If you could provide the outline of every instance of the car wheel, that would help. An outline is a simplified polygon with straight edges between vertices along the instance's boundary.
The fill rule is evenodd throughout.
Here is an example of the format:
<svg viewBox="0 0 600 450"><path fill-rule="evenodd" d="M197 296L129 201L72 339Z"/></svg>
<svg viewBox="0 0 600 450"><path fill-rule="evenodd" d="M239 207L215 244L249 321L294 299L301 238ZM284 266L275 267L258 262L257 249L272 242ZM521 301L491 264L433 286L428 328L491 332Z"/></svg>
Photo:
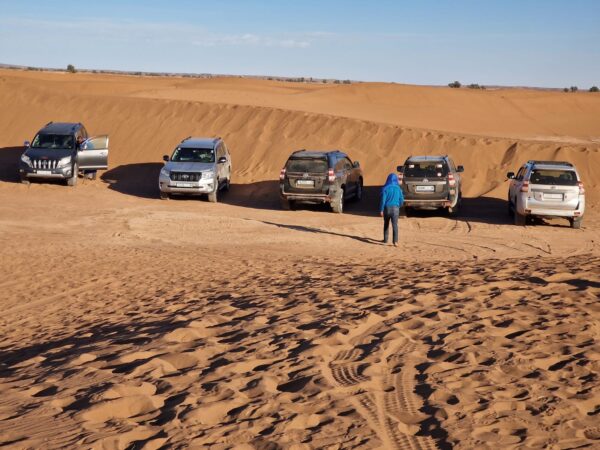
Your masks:
<svg viewBox="0 0 600 450"><path fill-rule="evenodd" d="M581 227L582 219L580 218L578 219L570 219L570 224L571 228L576 229L580 229Z"/></svg>
<svg viewBox="0 0 600 450"><path fill-rule="evenodd" d="M512 203L509 196L508 201L508 203L507 212L510 218L514 216L514 206Z"/></svg>
<svg viewBox="0 0 600 450"><path fill-rule="evenodd" d="M331 204L332 211L335 213L343 213L344 209L344 190L342 189L337 192L337 193Z"/></svg>
<svg viewBox="0 0 600 450"><path fill-rule="evenodd" d="M169 194L165 192L160 192L160 199L163 200L169 200L170 198Z"/></svg>
<svg viewBox="0 0 600 450"><path fill-rule="evenodd" d="M224 185L224 191L229 191L230 189L230 180L231 179L227 178Z"/></svg>
<svg viewBox="0 0 600 450"><path fill-rule="evenodd" d="M356 201L361 201L363 196L363 183L361 179L357 185L355 197Z"/></svg>
<svg viewBox="0 0 600 450"><path fill-rule="evenodd" d="M70 186L76 186L78 177L78 166L79 165L75 164L73 166L73 172L72 176L68 179L67 180L67 185Z"/></svg>
<svg viewBox="0 0 600 450"><path fill-rule="evenodd" d="M291 201L285 198L281 198L280 202L282 210L291 210Z"/></svg>
<svg viewBox="0 0 600 450"><path fill-rule="evenodd" d="M26 175L21 175L20 178L20 182L23 184L28 185L30 184L30 180L28 179Z"/></svg>
<svg viewBox="0 0 600 450"><path fill-rule="evenodd" d="M515 225L520 226L525 226L527 221L527 216L521 214L516 211L514 213L514 217Z"/></svg>
<svg viewBox="0 0 600 450"><path fill-rule="evenodd" d="M212 203L216 203L218 200L218 190L219 192L218 183L214 191L208 194L208 201Z"/></svg>

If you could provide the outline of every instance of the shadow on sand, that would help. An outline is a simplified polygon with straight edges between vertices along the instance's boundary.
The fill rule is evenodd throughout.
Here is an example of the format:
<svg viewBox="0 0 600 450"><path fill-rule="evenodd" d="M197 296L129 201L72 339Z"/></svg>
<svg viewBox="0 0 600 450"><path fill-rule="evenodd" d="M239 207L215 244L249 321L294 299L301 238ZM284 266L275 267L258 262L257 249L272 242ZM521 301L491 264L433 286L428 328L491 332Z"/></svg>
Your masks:
<svg viewBox="0 0 600 450"><path fill-rule="evenodd" d="M18 172L18 165L21 155L24 151L24 147L5 147L0 149L0 181L3 182L20 183L20 178Z"/></svg>

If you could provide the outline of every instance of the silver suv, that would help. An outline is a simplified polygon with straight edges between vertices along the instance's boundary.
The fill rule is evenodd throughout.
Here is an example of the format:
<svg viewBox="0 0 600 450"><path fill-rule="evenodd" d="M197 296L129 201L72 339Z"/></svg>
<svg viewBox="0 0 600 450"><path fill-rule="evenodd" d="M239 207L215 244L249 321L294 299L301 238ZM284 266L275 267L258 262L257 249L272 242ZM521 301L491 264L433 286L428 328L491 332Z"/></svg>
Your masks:
<svg viewBox="0 0 600 450"><path fill-rule="evenodd" d="M585 209L585 190L579 174L571 163L563 162L530 160L520 168L516 175L512 172L507 173L510 183L508 197L508 211L510 215L514 215L515 225L525 225L529 217L562 217L568 219L572 228L580 229Z"/></svg>
<svg viewBox="0 0 600 450"><path fill-rule="evenodd" d="M177 146L170 157L166 154L163 158L165 163L159 174L159 186L161 199L168 199L171 194L184 195L207 195L210 202L217 202L220 190L229 190L231 177L231 157L227 147L221 138L205 138L187 137Z"/></svg>
<svg viewBox="0 0 600 450"><path fill-rule="evenodd" d="M457 213L462 203L462 178L460 174L465 170L461 165L456 166L451 158L446 156L410 156L403 165L397 167L399 181L403 191L405 213L409 213L409 209L436 209L445 208L450 213Z"/></svg>

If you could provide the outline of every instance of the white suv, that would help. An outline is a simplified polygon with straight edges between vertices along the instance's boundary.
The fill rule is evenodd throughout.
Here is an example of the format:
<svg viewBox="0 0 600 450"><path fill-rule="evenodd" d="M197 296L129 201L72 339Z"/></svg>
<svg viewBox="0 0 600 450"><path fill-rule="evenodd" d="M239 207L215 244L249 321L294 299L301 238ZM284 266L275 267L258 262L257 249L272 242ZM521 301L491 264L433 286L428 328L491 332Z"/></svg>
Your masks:
<svg viewBox="0 0 600 450"><path fill-rule="evenodd" d="M585 192L583 183L574 166L567 162L541 161L531 160L522 166L516 174L509 172L506 176L511 180L508 195L508 208L509 214L514 215L515 225L525 225L528 217L562 217L568 219L572 228L580 229L585 209Z"/></svg>
<svg viewBox="0 0 600 450"><path fill-rule="evenodd" d="M170 195L207 195L209 202L217 202L220 190L229 190L231 175L231 157L229 151L221 138L200 138L188 137L180 142L170 157L166 154L163 158L165 163L159 174L159 187L161 199L168 199Z"/></svg>

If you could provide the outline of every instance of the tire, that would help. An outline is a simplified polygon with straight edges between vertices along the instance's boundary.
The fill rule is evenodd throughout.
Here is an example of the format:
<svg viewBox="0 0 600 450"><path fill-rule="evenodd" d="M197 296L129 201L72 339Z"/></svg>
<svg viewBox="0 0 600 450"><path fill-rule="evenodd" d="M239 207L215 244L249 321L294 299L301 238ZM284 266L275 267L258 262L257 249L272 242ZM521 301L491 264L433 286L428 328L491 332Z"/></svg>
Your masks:
<svg viewBox="0 0 600 450"><path fill-rule="evenodd" d="M218 201L218 194L219 190L218 183L214 191L208 194L208 201L212 203L217 203Z"/></svg>
<svg viewBox="0 0 600 450"><path fill-rule="evenodd" d="M332 201L331 204L331 208L334 213L336 213L340 214L344 212L344 190L342 189L340 190L339 190L335 197Z"/></svg>
<svg viewBox="0 0 600 450"><path fill-rule="evenodd" d="M75 164L73 166L73 173L71 178L67 179L67 185L72 187L76 186L78 177L78 166L79 165Z"/></svg>
<svg viewBox="0 0 600 450"><path fill-rule="evenodd" d="M581 227L582 221L581 217L580 219L570 219L570 224L571 228L576 229L580 229Z"/></svg>
<svg viewBox="0 0 600 450"><path fill-rule="evenodd" d="M20 178L20 183L26 185L30 185L30 183L29 179L25 176L21 175Z"/></svg>
<svg viewBox="0 0 600 450"><path fill-rule="evenodd" d="M163 200L168 200L170 199L170 195L168 193L164 192L160 192L160 199Z"/></svg>
<svg viewBox="0 0 600 450"><path fill-rule="evenodd" d="M358 184L356 190L355 199L358 203L359 202L362 200L363 196L363 182L361 179Z"/></svg>
<svg viewBox="0 0 600 450"><path fill-rule="evenodd" d="M521 214L516 211L515 210L514 217L514 221L516 226L525 226L527 222L527 216Z"/></svg>
<svg viewBox="0 0 600 450"><path fill-rule="evenodd" d="M97 176L97 171L90 171L92 172L88 172L85 174L85 178L91 180L95 180Z"/></svg>
<svg viewBox="0 0 600 450"><path fill-rule="evenodd" d="M511 200L510 201L510 196L508 199L508 207L507 212L509 216L510 217L514 217L514 207Z"/></svg>
<svg viewBox="0 0 600 450"><path fill-rule="evenodd" d="M281 205L281 209L288 211L291 210L291 203L288 199L284 198L281 198L280 203Z"/></svg>
<svg viewBox="0 0 600 450"><path fill-rule="evenodd" d="M223 189L226 193L227 192L230 190L230 180L231 179L227 178L224 185Z"/></svg>

